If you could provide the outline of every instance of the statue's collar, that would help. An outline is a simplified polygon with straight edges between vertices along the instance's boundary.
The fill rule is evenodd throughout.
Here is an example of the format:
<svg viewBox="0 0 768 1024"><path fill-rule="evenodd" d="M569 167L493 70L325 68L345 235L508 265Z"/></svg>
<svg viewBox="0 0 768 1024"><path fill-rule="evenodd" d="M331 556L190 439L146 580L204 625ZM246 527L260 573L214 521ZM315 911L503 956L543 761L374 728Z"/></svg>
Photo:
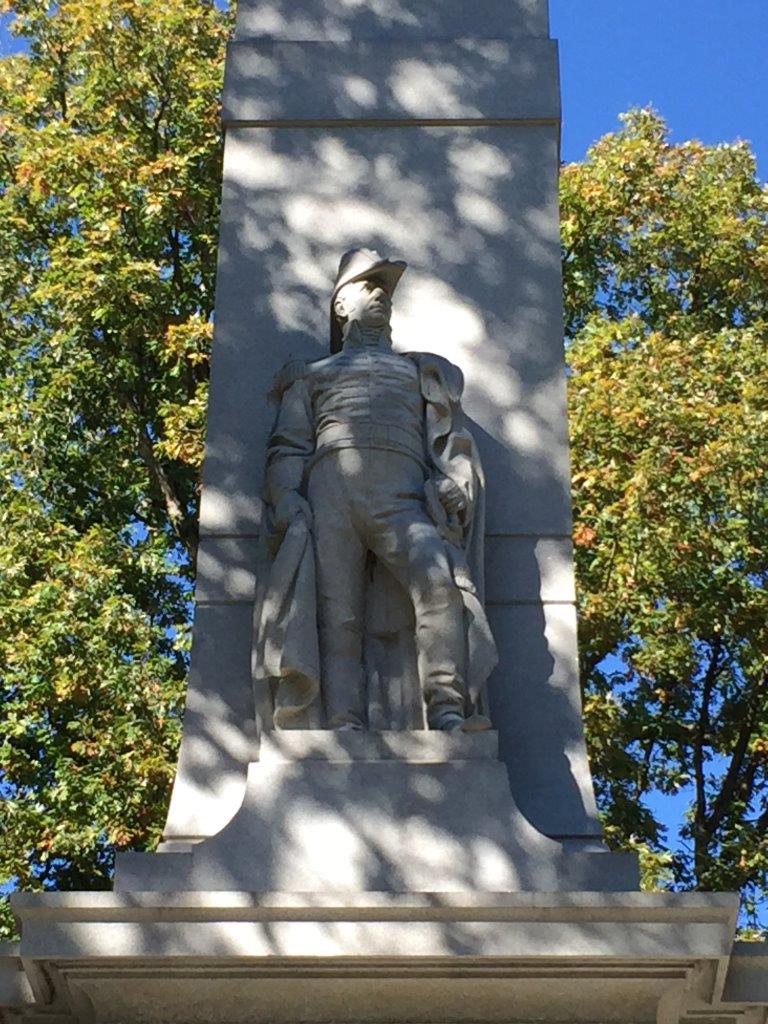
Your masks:
<svg viewBox="0 0 768 1024"><path fill-rule="evenodd" d="M379 329L365 329L361 327L358 321L352 321L345 326L343 337L343 349L358 348L383 348L390 349L392 345L391 327L387 325Z"/></svg>

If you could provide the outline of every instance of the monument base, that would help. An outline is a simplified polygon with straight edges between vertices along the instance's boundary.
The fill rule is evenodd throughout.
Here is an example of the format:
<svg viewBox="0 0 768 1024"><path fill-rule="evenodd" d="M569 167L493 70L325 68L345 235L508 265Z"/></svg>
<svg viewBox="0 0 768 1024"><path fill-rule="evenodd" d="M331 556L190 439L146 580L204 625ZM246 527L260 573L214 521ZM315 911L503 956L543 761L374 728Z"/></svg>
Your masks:
<svg viewBox="0 0 768 1024"><path fill-rule="evenodd" d="M22 929L21 946L0 953L0 1019L18 1024L459 1024L593 1024L597 1021L630 1024L764 1024L768 954L747 955L732 946L739 900L736 894L665 894L607 890L635 886L635 858L602 852L572 853L533 829L515 807L493 734L304 732L267 735L250 773L242 807L221 832L191 848L156 854L123 854L118 860L115 892L16 894L11 902Z"/></svg>
<svg viewBox="0 0 768 1024"><path fill-rule="evenodd" d="M362 894L344 899L323 894L188 893L66 893L17 895L12 902L23 927L23 940L15 958L6 957L6 975L23 967L32 987L25 1006L19 992L13 1020L54 1024L157 1024L177 1021L186 1024L276 1024L350 1022L401 1024L408 1022L612 1022L674 1024L680 1021L759 1024L764 1014L753 1002L768 963L764 948L753 964L742 954L730 957L738 903L735 895L623 893L513 894Z"/></svg>
<svg viewBox="0 0 768 1024"><path fill-rule="evenodd" d="M371 733L297 730L267 733L262 741L259 761L250 765L243 804L220 833L193 846L154 854L120 853L116 864L115 891L228 891L322 893L412 892L624 891L638 889L637 858L631 853L610 853L597 843L595 852L572 852L534 829L514 805L504 764L498 760L496 732L470 734L427 731Z"/></svg>

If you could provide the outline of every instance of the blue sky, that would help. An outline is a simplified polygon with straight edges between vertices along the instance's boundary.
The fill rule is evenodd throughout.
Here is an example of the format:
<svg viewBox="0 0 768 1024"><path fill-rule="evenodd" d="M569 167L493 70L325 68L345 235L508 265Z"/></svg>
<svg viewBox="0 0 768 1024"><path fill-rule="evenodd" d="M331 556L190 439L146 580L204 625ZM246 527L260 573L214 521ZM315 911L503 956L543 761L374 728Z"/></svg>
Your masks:
<svg viewBox="0 0 768 1024"><path fill-rule="evenodd" d="M615 127L617 113L633 106L652 104L666 119L676 140L696 137L709 144L742 138L750 141L758 157L758 172L764 180L768 174L768 121L764 110L768 96L768 0L550 0L552 35L560 41L563 103L563 160L580 160L590 142Z"/></svg>

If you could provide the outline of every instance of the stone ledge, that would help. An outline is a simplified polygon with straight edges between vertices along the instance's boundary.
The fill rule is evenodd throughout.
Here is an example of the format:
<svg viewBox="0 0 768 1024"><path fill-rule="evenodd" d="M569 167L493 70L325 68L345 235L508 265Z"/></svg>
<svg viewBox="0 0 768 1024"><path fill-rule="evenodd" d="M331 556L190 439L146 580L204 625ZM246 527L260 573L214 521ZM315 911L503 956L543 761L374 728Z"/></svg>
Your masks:
<svg viewBox="0 0 768 1024"><path fill-rule="evenodd" d="M556 42L545 39L527 39L524 45L506 39L463 40L445 43L369 42L324 43L318 42L243 41L229 43L223 99L222 122L227 126L347 123L512 123L523 121L557 124L560 116Z"/></svg>
<svg viewBox="0 0 768 1024"><path fill-rule="evenodd" d="M164 921L187 920L191 914L198 919L262 920L274 917L326 920L345 919L366 920L350 911L364 912L368 919L469 919L560 922L591 921L719 923L734 928L739 901L736 893L598 892L422 892L384 892L334 893L256 892L229 890L221 891L111 892L107 891L77 892L14 893L11 897L12 907L23 921L50 919L108 921L151 919L162 909ZM764 944L737 943L733 953L743 956L754 948L767 957ZM23 947L14 945L14 952L26 953Z"/></svg>
<svg viewBox="0 0 768 1024"><path fill-rule="evenodd" d="M410 763L438 763L498 758L498 733L492 730L480 733L468 734L455 732L449 733L432 730L412 731L385 731L282 730L263 733L261 740L259 758L260 763L284 763L298 761L318 761L336 763L346 763L356 761L387 761L398 760Z"/></svg>
<svg viewBox="0 0 768 1024"><path fill-rule="evenodd" d="M152 893L97 893L17 894L11 902L23 926L21 956L80 958L209 956L218 949L230 957L409 957L569 957L658 958L725 957L730 951L739 900L732 894L559 893L414 894L359 893L351 895L224 892Z"/></svg>
<svg viewBox="0 0 768 1024"><path fill-rule="evenodd" d="M18 953L0 966L19 974L22 967L52 979L53 989L23 1010L25 1022L34 1019L141 1024L164 1022L250 1024L351 1021L374 1024L516 1022L531 1021L637 1024L740 1020L743 1004L721 1003L738 904L733 894L569 893L354 893L348 894L220 892L16 894L11 901L24 929ZM762 978L764 958L755 956L756 975ZM736 999L749 994L738 986L729 985Z"/></svg>

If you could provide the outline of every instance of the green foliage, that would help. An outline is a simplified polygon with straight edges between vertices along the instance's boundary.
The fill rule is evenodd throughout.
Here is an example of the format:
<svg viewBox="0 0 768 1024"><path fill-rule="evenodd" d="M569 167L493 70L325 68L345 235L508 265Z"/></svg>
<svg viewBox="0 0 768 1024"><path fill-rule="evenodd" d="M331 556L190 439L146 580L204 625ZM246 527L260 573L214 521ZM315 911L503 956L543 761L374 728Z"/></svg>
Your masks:
<svg viewBox="0 0 768 1024"><path fill-rule="evenodd" d="M146 846L156 840L164 813L178 739L197 534L197 485L207 385L221 155L218 103L229 18L206 0L4 0L1 11L15 15L14 29L29 40L29 52L0 60L0 489L0 693L3 727L0 731L0 882L35 888L99 887L106 884L113 848Z"/></svg>
<svg viewBox="0 0 768 1024"><path fill-rule="evenodd" d="M745 144L706 147L696 142L670 145L664 122L650 110L626 114L623 129L593 145L584 163L564 168L561 190L574 490L582 665L590 749L609 836L617 846L638 846L662 858L676 838L665 836L643 797L691 792L692 801L666 882L685 888L742 890L751 923L768 887L768 494L765 483L768 464L768 191L756 181L753 157Z"/></svg>

